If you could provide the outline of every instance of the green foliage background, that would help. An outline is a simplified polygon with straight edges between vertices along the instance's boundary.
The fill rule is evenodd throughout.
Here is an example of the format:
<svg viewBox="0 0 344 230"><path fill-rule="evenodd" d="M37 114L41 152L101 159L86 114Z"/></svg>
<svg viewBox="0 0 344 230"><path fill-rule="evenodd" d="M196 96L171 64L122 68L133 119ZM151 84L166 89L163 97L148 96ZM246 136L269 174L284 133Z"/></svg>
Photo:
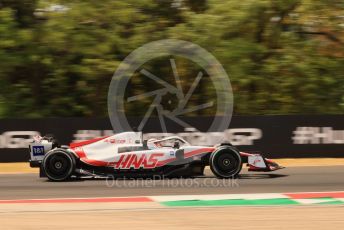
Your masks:
<svg viewBox="0 0 344 230"><path fill-rule="evenodd" d="M174 38L186 40L196 43L211 52L222 64L230 77L234 93L234 114L340 114L344 113L344 2L340 0L202 0L129 0L123 1L69 0L52 1L36 0L0 0L0 117L13 117L100 116L107 116L107 95L108 87L114 71L119 64L131 51L148 42L165 38ZM127 113L138 115L147 109L143 107L128 107ZM178 67L179 71L188 73L187 65L181 63ZM199 97L207 91L206 85L202 91L198 91ZM159 72L163 67L153 66ZM208 115L206 110L198 115ZM149 91L150 84L143 85Z"/></svg>

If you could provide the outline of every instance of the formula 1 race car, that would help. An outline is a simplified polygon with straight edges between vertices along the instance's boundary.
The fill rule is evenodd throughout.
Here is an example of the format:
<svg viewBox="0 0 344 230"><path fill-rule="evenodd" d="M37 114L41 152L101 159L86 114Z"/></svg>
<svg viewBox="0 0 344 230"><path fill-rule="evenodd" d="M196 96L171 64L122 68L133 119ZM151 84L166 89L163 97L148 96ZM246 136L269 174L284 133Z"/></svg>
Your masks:
<svg viewBox="0 0 344 230"><path fill-rule="evenodd" d="M70 144L69 146L61 146L52 137L36 137L30 145L30 167L40 167L40 177L47 177L53 181L63 181L73 177L86 177L84 176L101 177L115 176L122 177L151 177L157 175L162 175L166 177L189 177L203 175L205 166L209 165L212 172L219 178L235 178L240 172L244 163L248 165L250 171L272 171L282 168L271 160L264 158L259 154L251 154L238 151L235 147L228 143L224 143L213 147L197 146L192 146L180 137L176 136L160 139L142 140L142 132L125 132L109 136Z"/></svg>

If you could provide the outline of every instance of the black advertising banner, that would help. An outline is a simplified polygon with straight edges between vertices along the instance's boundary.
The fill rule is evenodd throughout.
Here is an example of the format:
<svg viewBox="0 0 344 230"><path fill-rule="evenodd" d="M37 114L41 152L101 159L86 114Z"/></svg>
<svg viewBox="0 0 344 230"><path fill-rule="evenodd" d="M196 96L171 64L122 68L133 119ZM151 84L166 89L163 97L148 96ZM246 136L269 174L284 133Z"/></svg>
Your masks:
<svg viewBox="0 0 344 230"><path fill-rule="evenodd" d="M194 145L212 145L228 141L237 146L241 151L254 152L261 152L265 157L272 158L328 157L344 157L344 115L305 116L291 115L279 116L234 116L230 125L227 129L219 131L209 131L208 128L214 118L207 117L187 117L183 119L190 126L185 128L171 121L166 121L167 133L162 133L158 118L150 118L143 129L145 139L153 138L157 138L170 135L179 135ZM58 139L61 144L68 144L71 142L75 142L113 134L112 127L108 119L96 118L51 118L47 119L6 119L0 120L0 162L21 162L28 161L29 157L28 148L29 143L35 135L53 134ZM134 127L139 125L141 119L135 118L129 118L129 123Z"/></svg>

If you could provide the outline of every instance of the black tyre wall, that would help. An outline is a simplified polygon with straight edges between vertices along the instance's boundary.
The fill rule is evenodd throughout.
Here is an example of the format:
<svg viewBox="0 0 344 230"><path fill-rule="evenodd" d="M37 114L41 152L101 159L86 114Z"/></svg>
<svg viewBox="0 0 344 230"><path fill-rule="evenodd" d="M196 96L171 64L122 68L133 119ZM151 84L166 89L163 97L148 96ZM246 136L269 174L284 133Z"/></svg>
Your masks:
<svg viewBox="0 0 344 230"><path fill-rule="evenodd" d="M56 149L52 150L46 154L42 162L42 168L49 179L53 181L63 181L69 179L73 174L75 170L76 165L76 161L75 156L64 149Z"/></svg>
<svg viewBox="0 0 344 230"><path fill-rule="evenodd" d="M216 176L219 178L235 178L240 172L242 168L242 160L239 151L233 147L229 146L221 146L217 149L210 155L209 162L211 170L214 174Z"/></svg>

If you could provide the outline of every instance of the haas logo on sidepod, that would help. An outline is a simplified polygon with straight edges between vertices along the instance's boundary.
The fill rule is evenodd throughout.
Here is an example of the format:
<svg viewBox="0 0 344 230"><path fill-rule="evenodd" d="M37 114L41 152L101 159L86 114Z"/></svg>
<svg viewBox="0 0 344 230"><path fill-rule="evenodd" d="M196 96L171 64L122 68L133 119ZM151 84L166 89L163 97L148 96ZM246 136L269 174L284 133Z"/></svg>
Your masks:
<svg viewBox="0 0 344 230"><path fill-rule="evenodd" d="M136 169L143 168L149 169L151 168L155 168L158 162L158 158L164 155L163 153L154 153L156 154L145 155L147 154L136 155L138 154L133 154L121 155L119 160L118 161L114 163L114 168L119 169L128 169L132 168Z"/></svg>

